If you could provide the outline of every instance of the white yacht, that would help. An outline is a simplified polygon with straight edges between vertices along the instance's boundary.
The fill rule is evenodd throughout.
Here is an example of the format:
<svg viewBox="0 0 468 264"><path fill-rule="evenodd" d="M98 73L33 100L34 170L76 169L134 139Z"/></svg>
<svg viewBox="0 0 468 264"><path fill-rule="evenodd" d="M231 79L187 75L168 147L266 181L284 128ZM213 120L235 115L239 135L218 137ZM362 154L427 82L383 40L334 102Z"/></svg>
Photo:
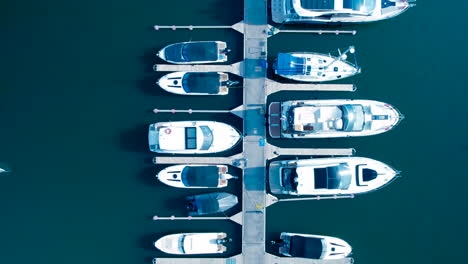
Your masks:
<svg viewBox="0 0 468 264"><path fill-rule="evenodd" d="M326 23L330 24L353 23L372 22L387 19L399 15L415 5L413 0L271 0L272 20L277 23Z"/></svg>
<svg viewBox="0 0 468 264"><path fill-rule="evenodd" d="M161 182L172 187L185 188L222 188L228 186L228 179L238 178L228 173L228 167L225 165L208 165L188 164L186 165L176 165L170 166L160 171L156 176Z"/></svg>
<svg viewBox="0 0 468 264"><path fill-rule="evenodd" d="M237 82L230 81L227 73L217 72L174 72L163 76L156 82L160 87L168 92L183 95L224 95L228 94L228 88L233 85L239 83Z"/></svg>
<svg viewBox="0 0 468 264"><path fill-rule="evenodd" d="M397 125L404 117L396 108L389 104L377 101L367 100L334 99L336 100L314 100L274 102L269 105L269 134L274 138L330 138L360 136L366 136L378 134L388 131Z"/></svg>
<svg viewBox="0 0 468 264"><path fill-rule="evenodd" d="M227 43L220 41L195 41L193 42L187 42L175 43L167 46L160 50L157 54L157 56L166 61L171 63L178 64L193 64L212 63L223 62L227 61L227 55L230 51L227 47Z"/></svg>
<svg viewBox="0 0 468 264"><path fill-rule="evenodd" d="M334 57L329 54L322 54L311 52L303 52L279 53L277 58L273 66L276 74L289 79L305 82L321 82L337 80L353 76L361 72L360 66L359 68L356 62L353 63L347 60L347 53L354 54L356 49L352 46L342 53L338 49L339 57ZM355 62L357 58L354 56Z"/></svg>
<svg viewBox="0 0 468 264"><path fill-rule="evenodd" d="M341 239L335 237L315 235L292 233L282 232L280 236L280 241L275 241L275 244L279 244L279 253L284 256L291 257L312 259L335 260L345 258L352 254L352 248L348 243Z"/></svg>
<svg viewBox="0 0 468 264"><path fill-rule="evenodd" d="M360 157L341 157L337 158L321 158L298 160L275 161L270 163L269 172L269 181L270 189L273 194L304 195L322 196L347 195L352 195L370 192L384 187L396 178L399 172L388 165L372 159Z"/></svg>
<svg viewBox="0 0 468 264"><path fill-rule="evenodd" d="M175 121L173 122L162 122L151 124L149 128L148 138L150 150L154 152L162 153L183 154L200 154L213 153L225 151L233 147L239 142L241 137L239 131L229 125L220 122L212 121Z"/></svg>
<svg viewBox="0 0 468 264"><path fill-rule="evenodd" d="M202 254L218 254L223 253L228 249L222 244L226 242L225 238L227 237L226 233L182 233L178 234L174 234L165 236L157 240L154 244L156 248L166 253L171 254L183 255Z"/></svg>

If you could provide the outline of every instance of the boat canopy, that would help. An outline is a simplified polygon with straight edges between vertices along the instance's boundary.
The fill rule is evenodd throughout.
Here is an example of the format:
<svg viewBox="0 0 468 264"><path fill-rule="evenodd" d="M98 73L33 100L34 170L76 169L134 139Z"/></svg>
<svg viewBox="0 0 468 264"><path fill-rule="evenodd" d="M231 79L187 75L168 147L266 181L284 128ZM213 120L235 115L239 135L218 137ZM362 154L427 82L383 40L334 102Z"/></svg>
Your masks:
<svg viewBox="0 0 468 264"><path fill-rule="evenodd" d="M352 173L350 167L346 163L342 163L337 166L328 167L324 168L314 168L315 188L318 189L339 189L344 190L348 189L351 183Z"/></svg>
<svg viewBox="0 0 468 264"><path fill-rule="evenodd" d="M368 13L372 12L375 9L377 0L343 0L343 8L347 9L351 9L355 11L360 11Z"/></svg>
<svg viewBox="0 0 468 264"><path fill-rule="evenodd" d="M296 57L290 54L286 53L279 53L278 56L275 69L277 74L282 75L294 75L303 74L305 71L306 67L305 62L305 58Z"/></svg>
<svg viewBox="0 0 468 264"><path fill-rule="evenodd" d="M216 193L212 193L196 195L187 197L189 204L188 208L189 210L189 215L194 216L208 214L213 214L223 212L235 206L238 202L237 198L235 195L223 192L218 192Z"/></svg>
<svg viewBox="0 0 468 264"><path fill-rule="evenodd" d="M220 82L220 78L219 74L215 72L211 72L203 73L185 73L182 82L182 86L185 92L190 93L202 93L215 94L219 93Z"/></svg>
<svg viewBox="0 0 468 264"><path fill-rule="evenodd" d="M343 112L343 130L348 132L353 131L361 131L364 129L365 119L364 108L360 105L342 105L341 108Z"/></svg>
<svg viewBox="0 0 468 264"><path fill-rule="evenodd" d="M314 259L320 259L322 254L323 249L322 240L319 238L312 237L292 236L290 239L290 255L293 257L298 257Z"/></svg>
<svg viewBox="0 0 468 264"><path fill-rule="evenodd" d="M218 58L218 50L216 42L191 42L189 43L177 43L169 46L165 48L164 52L166 59L171 61L178 62L203 61L216 61Z"/></svg>
<svg viewBox="0 0 468 264"><path fill-rule="evenodd" d="M334 4L335 0L301 0L301 6L306 9L315 10L334 10ZM351 0L343 0L343 5L345 5L345 2L349 1L353 1Z"/></svg>
<svg viewBox="0 0 468 264"><path fill-rule="evenodd" d="M217 187L219 180L219 171L217 166L187 166L182 170L181 177L182 181L185 186L190 186Z"/></svg>
<svg viewBox="0 0 468 264"><path fill-rule="evenodd" d="M208 126L200 126L203 136L203 141L202 145L200 149L203 150L208 150L211 146L213 143L213 134L211 130Z"/></svg>

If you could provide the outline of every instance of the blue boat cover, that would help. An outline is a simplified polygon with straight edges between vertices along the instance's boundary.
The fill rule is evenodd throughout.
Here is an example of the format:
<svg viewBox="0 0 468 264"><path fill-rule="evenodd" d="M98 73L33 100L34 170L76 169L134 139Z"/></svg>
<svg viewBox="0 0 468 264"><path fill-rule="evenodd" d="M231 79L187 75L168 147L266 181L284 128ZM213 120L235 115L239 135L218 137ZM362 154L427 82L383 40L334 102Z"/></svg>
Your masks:
<svg viewBox="0 0 468 264"><path fill-rule="evenodd" d="M334 0L301 0L301 6L306 9L315 10L334 10ZM353 0L346 0L343 2L351 1Z"/></svg>
<svg viewBox="0 0 468 264"><path fill-rule="evenodd" d="M219 179L219 170L217 166L186 166L183 170L181 174L182 181L185 186L196 187L217 187Z"/></svg>
<svg viewBox="0 0 468 264"><path fill-rule="evenodd" d="M276 74L283 75L297 75L304 74L306 65L305 64L305 60L306 59L293 56L291 54L285 53L279 53L278 56L275 67Z"/></svg>
<svg viewBox="0 0 468 264"><path fill-rule="evenodd" d="M323 248L321 239L312 237L304 237L295 235L291 237L289 246L291 251L289 252L292 257L296 257L314 259L320 259L322 254Z"/></svg>
<svg viewBox="0 0 468 264"><path fill-rule="evenodd" d="M238 203L237 197L235 195L223 192L217 192L215 193L201 194L197 195L189 196L185 199L189 202L188 209L187 207L189 216L195 216L209 214L213 214L222 212L226 211L234 206Z"/></svg>
<svg viewBox="0 0 468 264"><path fill-rule="evenodd" d="M190 92L197 93L215 94L219 93L220 83L220 75L216 72L208 72L204 73L200 72L194 73L186 73L183 78L182 82L182 86L185 92L190 93Z"/></svg>
<svg viewBox="0 0 468 264"><path fill-rule="evenodd" d="M178 43L170 45L165 48L165 56L167 60L177 62L182 62L205 61L216 61L218 58L218 51L216 42L191 42L189 43Z"/></svg>

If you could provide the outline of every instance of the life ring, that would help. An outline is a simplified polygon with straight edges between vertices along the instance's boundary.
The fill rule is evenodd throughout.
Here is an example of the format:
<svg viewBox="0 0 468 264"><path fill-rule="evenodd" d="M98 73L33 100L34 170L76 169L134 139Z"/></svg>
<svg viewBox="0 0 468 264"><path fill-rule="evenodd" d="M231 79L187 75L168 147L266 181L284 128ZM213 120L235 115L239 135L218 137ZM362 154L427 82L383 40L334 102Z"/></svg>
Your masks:
<svg viewBox="0 0 468 264"><path fill-rule="evenodd" d="M166 128L165 131L166 134L169 134L173 131L169 128Z"/></svg>

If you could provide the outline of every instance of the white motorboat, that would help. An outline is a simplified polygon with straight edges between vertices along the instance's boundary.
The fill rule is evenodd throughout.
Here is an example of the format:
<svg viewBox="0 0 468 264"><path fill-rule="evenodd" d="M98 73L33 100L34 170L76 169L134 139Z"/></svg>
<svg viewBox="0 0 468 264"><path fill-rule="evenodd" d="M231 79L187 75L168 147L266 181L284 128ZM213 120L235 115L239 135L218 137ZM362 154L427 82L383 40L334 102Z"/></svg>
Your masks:
<svg viewBox="0 0 468 264"><path fill-rule="evenodd" d="M336 100L312 100L298 101L274 102L269 105L269 133L274 138L329 138L376 135L388 131L397 125L404 117L398 110L391 105L379 101L367 100L334 99Z"/></svg>
<svg viewBox="0 0 468 264"><path fill-rule="evenodd" d="M271 0L272 20L277 23L325 23L330 24L353 23L371 22L378 21L394 17L404 12L414 5L412 0Z"/></svg>
<svg viewBox="0 0 468 264"><path fill-rule="evenodd" d="M348 243L341 239L335 237L303 234L282 232L280 236L280 241L275 243L279 245L279 253L284 256L302 258L314 259L333 260L342 259L348 257L352 252L352 248Z"/></svg>
<svg viewBox="0 0 468 264"><path fill-rule="evenodd" d="M228 173L228 167L225 165L208 165L189 164L185 165L176 165L170 166L160 171L156 176L160 181L172 187L185 188L222 188L228 186L228 180L236 177Z"/></svg>
<svg viewBox="0 0 468 264"><path fill-rule="evenodd" d="M227 47L227 43L220 41L195 41L191 42L184 42L171 44L165 47L158 52L157 56L166 61L171 63L178 64L195 64L212 63L223 62L227 61L227 55L230 51Z"/></svg>
<svg viewBox="0 0 468 264"><path fill-rule="evenodd" d="M352 46L342 53L338 49L339 56L334 57L329 54L322 54L311 52L303 52L279 53L277 58L273 66L276 74L289 79L305 82L321 82L337 80L353 76L361 72L360 66L359 68L356 62L353 63L347 60L347 53L354 54L356 49Z"/></svg>
<svg viewBox="0 0 468 264"><path fill-rule="evenodd" d="M224 123L213 121L177 121L173 122L161 122L149 125L149 129L148 138L150 150L154 152L162 153L185 154L200 154L221 152L232 148L239 142L241 137L239 131L233 127Z"/></svg>
<svg viewBox="0 0 468 264"><path fill-rule="evenodd" d="M154 244L156 248L166 253L171 254L183 255L202 254L218 254L223 253L228 249L222 244L228 241L225 240L228 234L220 232L222 233L184 233L168 235L161 238L157 240Z"/></svg>
<svg viewBox="0 0 468 264"><path fill-rule="evenodd" d="M228 88L233 85L237 84L239 82L230 81L227 73L217 72L174 72L163 76L156 82L160 87L170 93L185 95L224 95L228 94Z"/></svg>
<svg viewBox="0 0 468 264"><path fill-rule="evenodd" d="M370 192L384 187L396 178L399 172L382 162L367 158L359 157L340 157L336 158L321 158L298 160L275 161L270 163L269 174L269 181L270 189L273 194L327 196L352 195Z"/></svg>

